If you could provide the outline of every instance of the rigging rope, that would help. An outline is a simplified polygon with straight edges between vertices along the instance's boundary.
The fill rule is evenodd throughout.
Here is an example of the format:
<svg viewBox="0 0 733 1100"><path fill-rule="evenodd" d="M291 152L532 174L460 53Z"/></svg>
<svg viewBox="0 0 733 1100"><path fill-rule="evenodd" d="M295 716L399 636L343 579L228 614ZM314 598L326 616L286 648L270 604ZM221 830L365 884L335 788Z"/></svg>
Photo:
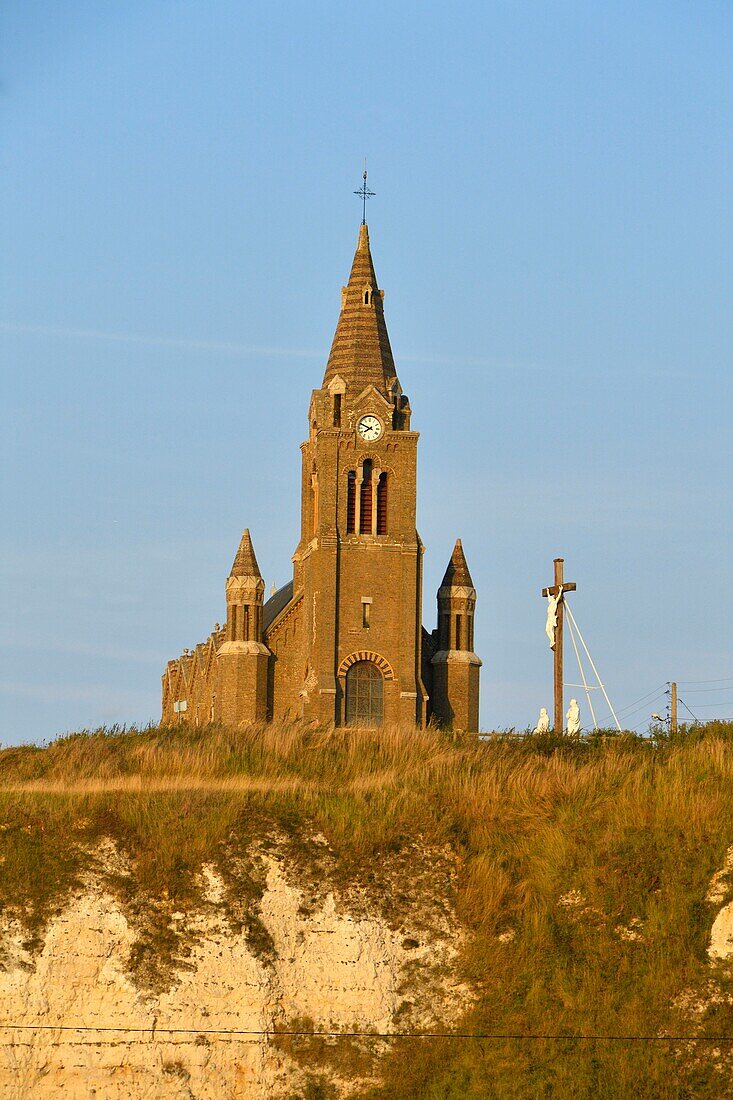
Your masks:
<svg viewBox="0 0 733 1100"><path fill-rule="evenodd" d="M569 617L568 622L569 632L580 671L587 699L594 725L594 729L598 730L598 727L589 689L577 645L571 619Z"/></svg>
<svg viewBox="0 0 733 1100"><path fill-rule="evenodd" d="M568 612L569 620L575 628L581 643L589 661L605 699L618 728L621 733L621 725L612 705L599 674L570 607L565 599L565 606Z"/></svg>

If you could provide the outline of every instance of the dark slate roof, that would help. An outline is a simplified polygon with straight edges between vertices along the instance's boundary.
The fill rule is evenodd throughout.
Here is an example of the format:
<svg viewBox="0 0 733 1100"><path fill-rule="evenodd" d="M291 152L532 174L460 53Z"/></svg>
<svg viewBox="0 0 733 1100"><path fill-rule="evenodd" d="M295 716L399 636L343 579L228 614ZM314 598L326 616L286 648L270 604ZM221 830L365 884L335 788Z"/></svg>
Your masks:
<svg viewBox="0 0 733 1100"><path fill-rule="evenodd" d="M264 604L264 630L266 631L272 623L291 601L293 596L293 581L291 580L275 592Z"/></svg>

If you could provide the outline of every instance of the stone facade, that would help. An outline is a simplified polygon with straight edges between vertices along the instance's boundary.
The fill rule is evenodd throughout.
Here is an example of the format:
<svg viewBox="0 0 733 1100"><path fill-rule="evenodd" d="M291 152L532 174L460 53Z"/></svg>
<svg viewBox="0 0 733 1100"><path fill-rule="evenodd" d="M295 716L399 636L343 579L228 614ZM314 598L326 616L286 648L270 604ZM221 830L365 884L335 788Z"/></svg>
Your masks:
<svg viewBox="0 0 733 1100"><path fill-rule="evenodd" d="M163 678L163 720L199 723L217 719L231 724L296 716L321 723L341 725L404 723L424 725L431 716L454 728L477 732L480 660L473 651L475 591L459 539L438 594L438 628L430 633L422 626L422 543L416 528L417 434L411 427L411 408L398 380L384 318L383 293L377 286L366 225L362 225L348 285L341 290L341 311L321 388L312 392L308 438L302 445L301 536L293 557L294 579L264 602L264 586L248 530L244 534L226 585L227 626L216 626L208 640L167 665Z"/></svg>

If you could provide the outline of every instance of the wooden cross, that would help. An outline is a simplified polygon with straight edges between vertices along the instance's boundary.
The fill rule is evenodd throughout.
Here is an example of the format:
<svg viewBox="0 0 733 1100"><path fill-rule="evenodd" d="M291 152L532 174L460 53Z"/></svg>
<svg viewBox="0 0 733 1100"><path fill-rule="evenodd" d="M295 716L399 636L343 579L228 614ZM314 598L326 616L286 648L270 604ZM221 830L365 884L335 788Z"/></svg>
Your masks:
<svg viewBox="0 0 733 1100"><path fill-rule="evenodd" d="M564 592L576 590L576 583L563 580L564 559L558 557L554 562L554 584L541 590L543 597L556 596L561 592L561 597L557 606L557 621L555 631L554 662L554 733L562 733L564 726L563 680L563 648Z"/></svg>

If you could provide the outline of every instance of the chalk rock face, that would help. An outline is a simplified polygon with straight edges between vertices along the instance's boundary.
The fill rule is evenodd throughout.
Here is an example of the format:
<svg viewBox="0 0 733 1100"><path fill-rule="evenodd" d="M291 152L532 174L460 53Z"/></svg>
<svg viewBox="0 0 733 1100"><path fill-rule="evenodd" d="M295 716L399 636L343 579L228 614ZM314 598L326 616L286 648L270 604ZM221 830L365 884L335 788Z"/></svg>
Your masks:
<svg viewBox="0 0 733 1100"><path fill-rule="evenodd" d="M258 954L243 931L232 929L223 907L224 884L212 868L204 869L206 904L198 914L175 914L193 940L190 956L164 993L139 991L130 975L129 960L137 935L119 903L96 882L75 895L48 924L40 952L31 956L23 945L23 931L10 921L1 928L0 1021L19 1028L0 1032L0 1100L92 1100L262 1100L293 1095L305 1073L273 1039L273 1031L299 1025L320 1030L369 1030L387 1032L404 1028L406 1004L410 1026L425 1026L453 1019L465 1007L467 994L450 973L459 938L458 930L443 928L428 944L405 938L407 928L393 929L380 916L349 913L329 892L316 908L302 906L303 894L278 860L272 859L260 905L261 921L275 950ZM349 1095L349 1083L335 1081L339 1095Z"/></svg>
<svg viewBox="0 0 733 1100"><path fill-rule="evenodd" d="M712 928L708 954L711 960L724 960L730 958L733 953L733 901L722 907L715 918ZM714 875L707 893L706 899L709 903L718 904L730 895L730 883L733 876L733 846L728 849L723 867Z"/></svg>
<svg viewBox="0 0 733 1100"><path fill-rule="evenodd" d="M708 948L708 954L711 959L728 959L733 953L733 902L722 908L716 917L712 927L710 944Z"/></svg>

